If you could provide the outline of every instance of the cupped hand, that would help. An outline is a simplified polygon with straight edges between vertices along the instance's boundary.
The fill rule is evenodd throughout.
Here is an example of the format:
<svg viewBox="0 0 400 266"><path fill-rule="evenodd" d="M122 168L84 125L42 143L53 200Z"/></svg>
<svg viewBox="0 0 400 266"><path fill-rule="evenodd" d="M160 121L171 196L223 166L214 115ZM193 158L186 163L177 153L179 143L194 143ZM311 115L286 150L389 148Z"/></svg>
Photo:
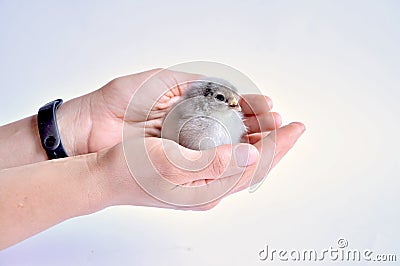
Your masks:
<svg viewBox="0 0 400 266"><path fill-rule="evenodd" d="M95 152L104 148L115 147L99 153L99 161L107 180L107 205L125 204L201 210L213 207L222 197L262 181L269 171L286 153L294 144L304 130L302 123L295 123L282 127L279 114L271 112L272 102L268 97L260 95L243 95L241 102L248 133L244 138L249 144L224 145L205 151L195 151L184 148L171 141L160 138L162 119L171 107L183 94L191 81L202 78L198 75L164 70L155 70L116 79L89 96L90 127L86 150L90 152ZM125 143L119 144L122 140L122 130L124 126Z"/></svg>
<svg viewBox="0 0 400 266"><path fill-rule="evenodd" d="M143 133L144 127L146 136L159 137L163 117L174 103L178 101L187 88L189 83L203 77L199 75L162 69L156 69L136 74L116 78L101 88L91 93L74 99L63 104L58 112L58 121L63 143L69 155L78 155L96 152L105 148L110 148L122 141L122 133L124 124L131 128L130 133L134 136L138 136ZM249 130L245 139L253 143L258 140L257 133L268 131L280 126L281 122L279 114L271 112L272 102L268 97L259 95L244 95L241 104L246 119L245 123Z"/></svg>
<svg viewBox="0 0 400 266"><path fill-rule="evenodd" d="M181 80L194 79L199 75L168 71L160 69L155 69L149 71L117 78L111 81L101 88L90 93L64 103L57 112L57 117L63 143L69 155L78 155L96 152L105 148L110 148L122 141L122 134L124 122L134 126L144 122L146 114L144 110L138 108L135 112L126 114L128 106L133 96L146 80L158 73L157 78L151 79L151 86L158 90L165 91ZM150 104L155 99L150 99L148 94L141 102Z"/></svg>
<svg viewBox="0 0 400 266"><path fill-rule="evenodd" d="M131 139L110 149L100 152L98 156L98 164L105 180L103 184L108 184L102 189L104 198L103 206L122 205L147 206L189 210L207 210L214 207L225 196L245 189L262 181L270 171L294 145L305 129L303 124L296 122L280 128L257 141L254 145L248 144L224 145L204 151L198 151L187 149L170 140L153 137Z"/></svg>

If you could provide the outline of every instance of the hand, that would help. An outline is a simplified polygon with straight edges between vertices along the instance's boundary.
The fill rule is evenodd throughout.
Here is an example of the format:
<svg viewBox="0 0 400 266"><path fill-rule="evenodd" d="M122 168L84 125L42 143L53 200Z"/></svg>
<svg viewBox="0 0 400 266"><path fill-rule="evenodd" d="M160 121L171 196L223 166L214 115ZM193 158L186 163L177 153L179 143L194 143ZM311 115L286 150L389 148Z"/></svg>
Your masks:
<svg viewBox="0 0 400 266"><path fill-rule="evenodd" d="M261 139L254 145L245 144L225 145L204 151L197 151L184 148L172 141L152 137L133 139L109 149L98 153L97 165L101 169L97 172L103 173L104 181L100 182L107 185L102 188L103 200L102 207L121 205L147 206L191 210L207 210L213 207L225 196L245 189L251 184L259 183L293 146L304 131L304 125L296 122L280 128L276 132ZM170 161L179 162L177 151L185 157L194 160L192 165L190 160L181 164L188 167L186 169L201 168L197 171L184 170L186 167L178 167ZM208 166L203 168L196 166L199 163L210 162ZM263 162L262 158L267 158ZM141 167L131 167L136 165Z"/></svg>
<svg viewBox="0 0 400 266"><path fill-rule="evenodd" d="M220 146L206 151L196 151L185 148L172 141L160 138L162 118L187 88L187 82L200 77L196 75L177 72L155 70L116 79L97 91L67 102L58 111L58 121L64 144L70 157L57 160L47 160L38 142L36 117L32 116L2 127L0 137L3 155L0 161L0 197L2 218L0 222L0 249L13 244L69 218L92 213L108 206L125 204L196 210L206 210L212 208L225 196L260 182L294 144L304 130L302 123L293 123L280 128L281 120L278 114L271 112L272 101L263 95L244 95L241 104L249 131L244 138L248 143ZM20 146L31 152L8 157L9 150L17 150ZM142 85L143 81L152 76L151 80ZM81 156L71 155L86 154Z"/></svg>
<svg viewBox="0 0 400 266"><path fill-rule="evenodd" d="M150 71L117 78L98 90L83 96L74 99L63 104L58 112L58 122L64 145L69 155L79 155L98 151L105 148L109 148L121 142L124 122L133 128L140 129L143 122L146 121L146 130L147 136L159 137L162 119L173 103L178 100L187 87L186 82L200 78L201 76L187 73L156 69ZM273 103L268 97L253 95L244 95L241 103L246 119L246 125L249 129L249 141L258 140L253 133L258 133L262 131L268 131L280 126L281 119L278 113L268 113ZM148 80L151 76L155 76L145 84L146 89L141 89L142 94L137 91L144 81ZM130 105L131 109L127 110L129 102L135 93L134 103ZM167 93L158 101L163 92ZM258 114L265 114L257 117L254 111ZM156 102L157 106L151 106ZM149 95L153 91L153 95Z"/></svg>
<svg viewBox="0 0 400 266"><path fill-rule="evenodd" d="M98 120L99 124L92 123L97 130L102 129L94 140L103 138L111 141L107 144L101 143L105 146L121 140L121 135L106 131L106 121L115 121L113 125L122 130L124 109L117 106L121 101L119 92L127 92L130 88L137 87L130 93L135 93L133 100L126 112L125 120L126 124L124 134L129 135L129 139L111 149L99 153L99 164L106 175L106 183L111 185L106 189L108 197L107 204L114 205L124 204L192 209L207 209L215 205L224 195L242 190L250 185L261 181L269 171L271 166L275 165L293 145L304 130L302 123L293 123L268 134L281 124L280 115L270 112L272 101L263 95L244 95L241 103L249 132L245 138L252 144L226 145L202 152L184 148L171 141L159 138L162 119L173 103L177 101L187 88L187 82L200 77L196 75L165 70L160 72L144 73L120 78L103 87L98 93L107 93L102 97L110 99L108 111L114 115L114 120ZM142 75L148 77L155 76L140 89L137 80L144 80ZM184 169L198 168L199 162L205 166L196 171ZM128 101L122 101L121 105L128 106ZM126 158L130 169L126 166L124 155ZM189 187L196 187L196 189L186 189ZM110 114L103 110L103 114Z"/></svg>
<svg viewBox="0 0 400 266"><path fill-rule="evenodd" d="M178 82L199 77L198 75L169 71L158 69L154 69L149 71L122 77L113 80L98 90L74 99L63 104L58 111L57 117L63 143L66 150L69 155L80 155L98 151L105 148L110 148L122 141L122 131L124 122L130 123L134 126L144 122L136 119L141 116L145 115L144 110L136 110L137 112L131 115L129 113L125 116L126 111L133 94L138 90L142 83L155 74L160 73L156 79L152 79L152 86L160 89L167 90ZM153 117L154 122L153 129L157 128L160 120ZM144 100L149 103L151 99L146 96Z"/></svg>

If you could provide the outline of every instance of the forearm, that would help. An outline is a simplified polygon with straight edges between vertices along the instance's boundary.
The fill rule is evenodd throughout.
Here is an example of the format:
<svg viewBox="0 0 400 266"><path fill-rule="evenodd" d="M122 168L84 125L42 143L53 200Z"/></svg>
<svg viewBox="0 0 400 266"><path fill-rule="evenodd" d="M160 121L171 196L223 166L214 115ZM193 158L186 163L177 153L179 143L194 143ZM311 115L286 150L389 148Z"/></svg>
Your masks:
<svg viewBox="0 0 400 266"><path fill-rule="evenodd" d="M44 150L42 149L40 141L37 123L37 117L35 115L4 126L0 127L0 169L8 168L26 164L29 164L47 160L47 156Z"/></svg>
<svg viewBox="0 0 400 266"><path fill-rule="evenodd" d="M88 214L104 208L107 196L104 190L104 181L103 174L97 167L96 153L87 155L75 157L49 161L7 169L0 170L0 249L5 248L67 219L74 217Z"/></svg>

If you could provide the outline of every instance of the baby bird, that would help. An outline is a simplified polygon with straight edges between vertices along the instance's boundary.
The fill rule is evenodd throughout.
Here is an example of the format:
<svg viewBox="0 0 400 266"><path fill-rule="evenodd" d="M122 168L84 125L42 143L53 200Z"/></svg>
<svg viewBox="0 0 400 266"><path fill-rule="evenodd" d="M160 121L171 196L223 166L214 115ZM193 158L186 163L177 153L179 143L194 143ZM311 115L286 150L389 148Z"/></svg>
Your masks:
<svg viewBox="0 0 400 266"><path fill-rule="evenodd" d="M193 82L189 87L182 99L173 106L164 119L161 131L161 137L173 140L183 146L195 150L203 150L208 149L225 144L232 144L239 143L243 135L246 131L246 127L243 122L243 115L239 104L240 96L234 86L225 80L214 78L206 78L206 79Z"/></svg>

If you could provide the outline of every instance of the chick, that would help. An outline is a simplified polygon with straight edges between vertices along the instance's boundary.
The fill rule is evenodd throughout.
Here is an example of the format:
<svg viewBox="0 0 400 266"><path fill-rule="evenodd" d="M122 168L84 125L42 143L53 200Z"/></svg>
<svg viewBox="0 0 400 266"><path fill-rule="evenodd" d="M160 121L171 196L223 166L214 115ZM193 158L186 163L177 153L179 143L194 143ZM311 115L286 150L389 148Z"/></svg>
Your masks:
<svg viewBox="0 0 400 266"><path fill-rule="evenodd" d="M188 148L196 150L203 150L226 144L232 144L239 143L243 135L246 131L246 127L243 122L243 115L239 104L240 96L234 86L225 80L214 78L206 78L206 79L193 82L183 96L181 100L174 105L165 117L163 123L161 131L161 137L176 141L181 145Z"/></svg>

